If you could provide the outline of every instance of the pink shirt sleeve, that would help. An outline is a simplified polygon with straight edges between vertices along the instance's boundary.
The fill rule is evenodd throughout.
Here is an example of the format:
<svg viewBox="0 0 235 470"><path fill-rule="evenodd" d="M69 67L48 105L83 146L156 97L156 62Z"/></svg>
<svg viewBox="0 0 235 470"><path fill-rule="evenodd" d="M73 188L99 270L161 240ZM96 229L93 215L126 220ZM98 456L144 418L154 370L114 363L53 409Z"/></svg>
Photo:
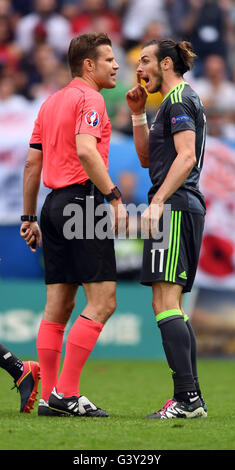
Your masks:
<svg viewBox="0 0 235 470"><path fill-rule="evenodd" d="M102 127L102 120L104 115L105 109L105 104L104 99L100 93L96 92L94 93L85 93L83 103L78 108L75 129L75 134L87 134L92 135L99 140L101 139Z"/></svg>
<svg viewBox="0 0 235 470"><path fill-rule="evenodd" d="M34 127L31 138L29 143L32 144L42 144L42 139L40 131L39 116L35 119Z"/></svg>

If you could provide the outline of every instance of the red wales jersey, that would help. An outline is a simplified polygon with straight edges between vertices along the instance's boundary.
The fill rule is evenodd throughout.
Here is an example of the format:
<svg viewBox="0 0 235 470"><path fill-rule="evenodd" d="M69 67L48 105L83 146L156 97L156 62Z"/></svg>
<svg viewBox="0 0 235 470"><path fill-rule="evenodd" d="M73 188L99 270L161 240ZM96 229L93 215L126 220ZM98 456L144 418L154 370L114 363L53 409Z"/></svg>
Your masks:
<svg viewBox="0 0 235 470"><path fill-rule="evenodd" d="M80 161L76 151L76 145L75 136L78 134L88 134L97 137L97 148L105 163L108 170L108 156L111 133L111 124L107 114L105 103L103 96L83 81L78 79L73 79L69 85L55 93L42 104L35 122L34 129L30 140L30 144L41 144L43 153L43 181L44 185L50 188L55 189L74 184L79 184L89 179Z"/></svg>

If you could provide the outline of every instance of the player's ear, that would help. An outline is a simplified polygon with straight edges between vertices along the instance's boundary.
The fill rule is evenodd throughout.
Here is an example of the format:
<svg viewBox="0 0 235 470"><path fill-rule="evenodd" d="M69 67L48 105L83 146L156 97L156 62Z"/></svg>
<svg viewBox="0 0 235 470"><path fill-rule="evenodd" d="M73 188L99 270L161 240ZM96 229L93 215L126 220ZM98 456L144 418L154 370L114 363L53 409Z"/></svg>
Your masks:
<svg viewBox="0 0 235 470"><path fill-rule="evenodd" d="M167 71L168 70L173 66L173 62L171 58L169 57L165 57L161 62L161 67L163 71Z"/></svg>

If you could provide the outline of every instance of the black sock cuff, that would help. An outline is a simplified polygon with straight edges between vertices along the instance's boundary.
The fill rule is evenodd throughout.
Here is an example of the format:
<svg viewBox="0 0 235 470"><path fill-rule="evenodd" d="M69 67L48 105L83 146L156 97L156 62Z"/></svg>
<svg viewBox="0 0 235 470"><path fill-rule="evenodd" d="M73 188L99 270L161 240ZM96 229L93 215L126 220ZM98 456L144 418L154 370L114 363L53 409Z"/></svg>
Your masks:
<svg viewBox="0 0 235 470"><path fill-rule="evenodd" d="M173 374L174 387L175 393L188 392L196 391L195 383L193 378L191 375L187 376L178 376L177 374Z"/></svg>
<svg viewBox="0 0 235 470"><path fill-rule="evenodd" d="M161 325L167 322L178 319L184 319L184 317L182 311L179 309L171 309L162 312L156 315L156 320L159 327L161 327Z"/></svg>

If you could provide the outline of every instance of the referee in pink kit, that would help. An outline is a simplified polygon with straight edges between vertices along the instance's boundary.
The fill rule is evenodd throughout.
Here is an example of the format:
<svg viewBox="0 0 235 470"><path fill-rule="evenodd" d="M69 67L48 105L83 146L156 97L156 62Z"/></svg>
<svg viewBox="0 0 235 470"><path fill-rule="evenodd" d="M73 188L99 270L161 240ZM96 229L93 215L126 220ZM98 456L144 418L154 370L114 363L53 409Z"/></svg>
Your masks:
<svg viewBox="0 0 235 470"><path fill-rule="evenodd" d="M116 84L116 73L119 67L114 57L110 38L104 33L82 35L72 39L68 53L69 64L73 79L66 87L49 97L42 105L36 119L24 172L24 213L20 233L33 252L41 244L41 232L36 220L37 200L42 170L44 185L52 189L45 201L41 214L41 225L47 297L44 315L39 328L37 339L37 348L41 372L41 397L37 414L46 416L71 415L79 416L104 417L108 416L107 412L98 407L79 392L79 380L82 369L95 345L105 323L116 309L116 268L113 239L109 237L103 239L87 237L67 239L62 232L66 219L63 213L65 206L72 203L81 207L85 222L87 198L92 197L94 201L94 209L106 199L113 206L116 228L120 219L127 221L127 214L122 202L120 192L111 179L108 172L108 156L111 128L103 97L99 92L103 88L112 89ZM64 331L75 305L76 294L79 285L84 286L87 302L86 307L71 328L67 338L66 350L62 372L58 378ZM94 224L98 221L99 217L94 217Z"/></svg>

